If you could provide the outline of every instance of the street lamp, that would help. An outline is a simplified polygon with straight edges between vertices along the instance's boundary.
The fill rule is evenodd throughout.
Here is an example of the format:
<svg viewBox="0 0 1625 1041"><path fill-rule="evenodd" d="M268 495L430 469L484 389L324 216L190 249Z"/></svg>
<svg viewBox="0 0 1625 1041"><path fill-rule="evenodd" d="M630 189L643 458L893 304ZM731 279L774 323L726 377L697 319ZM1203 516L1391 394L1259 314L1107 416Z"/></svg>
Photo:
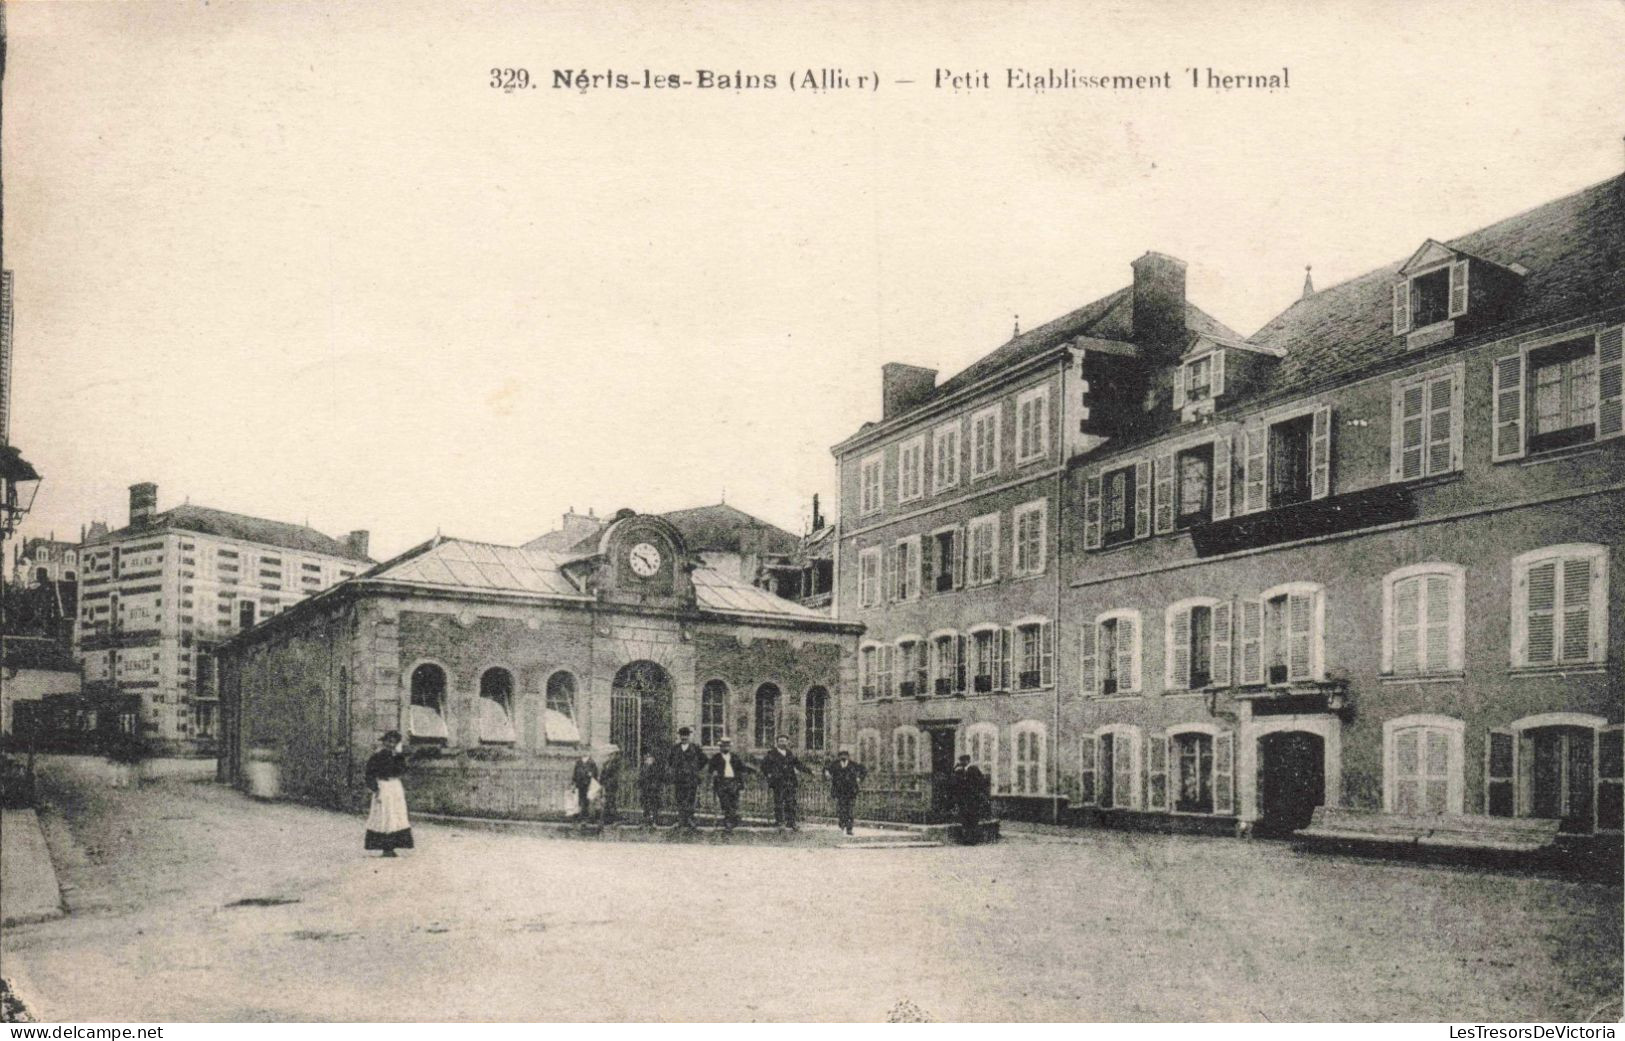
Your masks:
<svg viewBox="0 0 1625 1041"><path fill-rule="evenodd" d="M32 465L22 458L18 449L9 445L0 445L0 543L16 531L22 519L31 509L42 479Z"/></svg>

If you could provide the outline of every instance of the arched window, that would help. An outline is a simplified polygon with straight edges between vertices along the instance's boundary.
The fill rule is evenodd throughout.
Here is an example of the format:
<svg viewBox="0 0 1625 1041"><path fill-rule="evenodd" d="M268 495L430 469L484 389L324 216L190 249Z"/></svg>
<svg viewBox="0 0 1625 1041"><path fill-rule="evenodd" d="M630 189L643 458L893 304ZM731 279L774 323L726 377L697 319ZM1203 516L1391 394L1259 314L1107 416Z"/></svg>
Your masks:
<svg viewBox="0 0 1625 1041"><path fill-rule="evenodd" d="M1140 806L1140 785L1141 733L1138 727L1120 724L1103 728L1095 734L1083 736L1080 747L1082 803L1099 805L1102 809L1134 809Z"/></svg>
<svg viewBox="0 0 1625 1041"><path fill-rule="evenodd" d="M446 701L446 674L440 666L432 663L425 663L417 666L410 675L410 691L409 736L415 739L445 742L450 737L444 717Z"/></svg>
<svg viewBox="0 0 1625 1041"><path fill-rule="evenodd" d="M774 683L764 683L758 687L755 697L755 717L754 744L760 748L766 748L773 744L778 732L781 691Z"/></svg>
<svg viewBox="0 0 1625 1041"><path fill-rule="evenodd" d="M1454 564L1431 563L1402 568L1386 575L1383 584L1383 619L1382 672L1392 675L1436 675L1460 672L1464 668L1463 607L1464 569Z"/></svg>
<svg viewBox="0 0 1625 1041"><path fill-rule="evenodd" d="M982 771L991 786L996 789L999 785L998 768L998 730L995 724L985 722L973 724L966 729L964 753L970 755L972 763Z"/></svg>
<svg viewBox="0 0 1625 1041"><path fill-rule="evenodd" d="M1384 764L1383 806L1386 812L1412 814L1464 813L1463 756L1464 723L1454 718L1436 715L1410 715L1385 721L1383 725Z"/></svg>
<svg viewBox="0 0 1625 1041"><path fill-rule="evenodd" d="M805 746L808 751L822 751L826 749L827 735L827 710L828 694L823 686L815 685L806 692L804 715Z"/></svg>
<svg viewBox="0 0 1625 1041"><path fill-rule="evenodd" d="M701 704L700 745L714 748L726 734L728 687L721 679L712 679L705 684L702 691Z"/></svg>
<svg viewBox="0 0 1625 1041"><path fill-rule="evenodd" d="M1209 724L1188 723L1171 728L1167 735L1152 735L1147 742L1149 761L1147 767L1150 789L1147 795L1148 809L1179 813L1228 815L1234 812L1234 734Z"/></svg>
<svg viewBox="0 0 1625 1041"><path fill-rule="evenodd" d="M901 726L894 730L892 767L896 774L913 774L919 771L919 733L913 726Z"/></svg>
<svg viewBox="0 0 1625 1041"><path fill-rule="evenodd" d="M1011 726L1012 766L1011 792L1016 795L1043 795L1046 788L1046 751L1045 728L1041 722L1026 720Z"/></svg>
<svg viewBox="0 0 1625 1041"><path fill-rule="evenodd" d="M1521 555L1513 560L1512 665L1522 669L1607 661L1607 604L1608 554L1605 546L1594 544L1569 544L1552 546Z"/></svg>
<svg viewBox="0 0 1625 1041"><path fill-rule="evenodd" d="M516 739L512 716L513 702L513 682L511 673L505 668L490 668L482 676L480 682L480 738L482 742L512 744Z"/></svg>
<svg viewBox="0 0 1625 1041"><path fill-rule="evenodd" d="M545 694L544 727L545 738L549 743L562 744L576 744L580 742L580 733L575 721L576 703L576 679L570 672L558 671L551 675L547 682Z"/></svg>
<svg viewBox="0 0 1625 1041"><path fill-rule="evenodd" d="M1139 692L1141 679L1141 631L1139 611L1126 609L1105 612L1097 616L1093 624L1085 624L1080 631L1080 684L1085 696L1113 696Z"/></svg>
<svg viewBox="0 0 1625 1041"><path fill-rule="evenodd" d="M1230 603L1206 597L1194 597L1172 604L1165 613L1164 636L1165 640L1164 687L1171 690L1201 690L1207 686L1230 686L1232 628Z"/></svg>

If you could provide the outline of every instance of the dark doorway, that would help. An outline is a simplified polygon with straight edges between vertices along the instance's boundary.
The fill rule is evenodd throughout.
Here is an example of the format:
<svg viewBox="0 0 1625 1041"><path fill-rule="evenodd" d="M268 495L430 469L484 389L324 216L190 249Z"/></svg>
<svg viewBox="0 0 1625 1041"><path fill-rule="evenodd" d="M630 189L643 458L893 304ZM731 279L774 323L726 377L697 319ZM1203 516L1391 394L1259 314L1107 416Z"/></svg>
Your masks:
<svg viewBox="0 0 1625 1041"><path fill-rule="evenodd" d="M956 731L950 727L929 730L933 810L940 813L953 810L954 795L952 790L953 770L955 765Z"/></svg>
<svg viewBox="0 0 1625 1041"><path fill-rule="evenodd" d="M1259 739L1258 789L1260 818L1255 827L1255 833L1264 836L1284 836L1309 825L1313 810L1324 802L1324 742L1318 735L1301 731L1283 731L1265 735Z"/></svg>
<svg viewBox="0 0 1625 1041"><path fill-rule="evenodd" d="M660 665L649 661L637 661L624 666L615 676L611 694L611 741L627 756L640 758L644 751L662 755L666 747L674 738L671 732L672 687L669 675Z"/></svg>
<svg viewBox="0 0 1625 1041"><path fill-rule="evenodd" d="M1593 759L1594 730L1573 726L1553 726L1528 730L1523 733L1524 755L1529 765L1530 816L1541 818L1561 819L1563 832L1583 833L1592 831L1594 778Z"/></svg>

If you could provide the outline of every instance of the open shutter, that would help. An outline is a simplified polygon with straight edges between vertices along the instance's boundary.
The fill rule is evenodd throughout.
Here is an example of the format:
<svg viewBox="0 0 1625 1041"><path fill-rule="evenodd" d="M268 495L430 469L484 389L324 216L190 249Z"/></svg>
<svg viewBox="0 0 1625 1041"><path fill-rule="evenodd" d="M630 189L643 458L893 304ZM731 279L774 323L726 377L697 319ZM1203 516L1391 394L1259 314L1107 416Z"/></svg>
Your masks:
<svg viewBox="0 0 1625 1041"><path fill-rule="evenodd" d="M1410 328L1410 289L1408 279L1395 284L1393 288L1393 330L1396 335L1408 332Z"/></svg>
<svg viewBox="0 0 1625 1041"><path fill-rule="evenodd" d="M1509 817L1515 816L1515 737L1510 731L1491 730L1485 748L1485 811L1487 815Z"/></svg>
<svg viewBox="0 0 1625 1041"><path fill-rule="evenodd" d="M1117 674L1119 678L1119 693L1125 693L1139 690L1139 642L1136 618L1131 615L1124 615L1117 618Z"/></svg>
<svg viewBox="0 0 1625 1041"><path fill-rule="evenodd" d="M1213 788L1214 810L1216 814L1229 815L1234 813L1234 733L1224 733L1215 736L1213 742L1214 757L1213 762Z"/></svg>
<svg viewBox="0 0 1625 1041"><path fill-rule="evenodd" d="M1006 691L1012 689L1011 682L1011 676L1014 665L1012 658L1014 643L1012 628L1002 628L999 633L1001 645L1001 662L998 689Z"/></svg>
<svg viewBox="0 0 1625 1041"><path fill-rule="evenodd" d="M1396 583L1392 589L1393 604L1391 661L1386 671L1404 675L1418 673L1420 664L1421 610L1423 579L1413 578Z"/></svg>
<svg viewBox="0 0 1625 1041"><path fill-rule="evenodd" d="M1081 805L1093 805L1096 801L1096 775L1098 756L1098 739L1093 735L1085 735L1080 741L1080 783L1079 800Z"/></svg>
<svg viewBox="0 0 1625 1041"><path fill-rule="evenodd" d="M1313 595L1306 593L1294 593L1289 596L1287 625L1288 629L1288 675L1291 680L1303 680L1316 678L1313 674Z"/></svg>
<svg viewBox="0 0 1625 1041"><path fill-rule="evenodd" d="M894 545L883 547L883 591L882 602L892 602L898 599L898 547Z"/></svg>
<svg viewBox="0 0 1625 1041"><path fill-rule="evenodd" d="M1331 442L1331 411L1329 407L1323 406L1316 409L1313 416L1311 455L1311 497L1315 499L1326 498L1330 493Z"/></svg>
<svg viewBox="0 0 1625 1041"><path fill-rule="evenodd" d="M1084 624L1080 630L1080 691L1083 696L1088 697L1098 695L1098 673L1096 659L1097 625L1091 621Z"/></svg>
<svg viewBox="0 0 1625 1041"><path fill-rule="evenodd" d="M1263 683L1262 660L1262 602L1257 600L1241 600L1240 605L1240 663L1238 685L1254 685Z"/></svg>
<svg viewBox="0 0 1625 1041"><path fill-rule="evenodd" d="M1053 685L1054 679L1055 635L1053 622L1042 623L1040 636L1041 644L1040 683L1041 687L1049 687Z"/></svg>
<svg viewBox="0 0 1625 1041"><path fill-rule="evenodd" d="M1625 394L1622 390L1622 379L1625 375L1625 359L1622 355L1622 338L1625 328L1615 327L1599 333L1597 344L1597 381L1598 393L1597 416L1597 435L1598 439L1622 435L1625 431Z"/></svg>
<svg viewBox="0 0 1625 1041"><path fill-rule="evenodd" d="M1004 690L1004 664L1005 658L1004 633L1003 629L994 629L989 634L989 681L993 690Z"/></svg>
<svg viewBox="0 0 1625 1041"><path fill-rule="evenodd" d="M1517 602L1523 611L1524 633L1524 657L1515 664L1534 665L1553 664L1557 660L1555 627L1557 560L1547 560L1526 569L1519 583L1523 595Z"/></svg>
<svg viewBox="0 0 1625 1041"><path fill-rule="evenodd" d="M893 674L893 647L889 644L879 646L876 652L878 663L878 670L877 687L879 696L888 698L894 695Z"/></svg>
<svg viewBox="0 0 1625 1041"><path fill-rule="evenodd" d="M1231 437L1227 434L1216 438L1213 442L1212 513L1212 520L1228 519L1231 515L1232 505L1232 452Z"/></svg>
<svg viewBox="0 0 1625 1041"><path fill-rule="evenodd" d="M1175 409L1183 408L1187 398L1186 387L1189 376L1189 369L1187 365L1182 364L1173 370L1172 385L1172 404Z"/></svg>
<svg viewBox="0 0 1625 1041"><path fill-rule="evenodd" d="M1165 678L1165 688L1182 690L1190 688L1190 609L1181 609L1170 617L1168 626L1169 652L1166 659L1168 674Z"/></svg>
<svg viewBox="0 0 1625 1041"><path fill-rule="evenodd" d="M1132 809L1139 808L1138 762L1140 751L1126 733L1117 733L1110 736L1113 742L1113 807Z"/></svg>
<svg viewBox="0 0 1625 1041"><path fill-rule="evenodd" d="M1167 807L1168 768L1168 757L1167 738L1163 735L1149 735L1146 740L1147 784L1147 809L1153 811L1164 811Z"/></svg>
<svg viewBox="0 0 1625 1041"><path fill-rule="evenodd" d="M1268 431L1264 428L1252 428L1244 432L1245 444L1243 474L1244 487L1242 513L1252 513L1264 510L1267 504L1266 493Z"/></svg>
<svg viewBox="0 0 1625 1041"><path fill-rule="evenodd" d="M1232 646L1233 606L1231 602L1225 601L1214 605L1211 612L1212 642L1210 671L1212 684L1216 686L1229 686L1232 681Z"/></svg>
<svg viewBox="0 0 1625 1041"><path fill-rule="evenodd" d="M1084 483L1084 516L1085 520L1084 539L1086 549L1099 549L1102 543L1101 502L1101 479L1099 475L1094 475L1087 478Z"/></svg>
<svg viewBox="0 0 1625 1041"><path fill-rule="evenodd" d="M967 683L968 663L967 654L969 647L969 641L965 635L961 634L955 637L955 670L952 686L955 693L965 693L967 689Z"/></svg>
<svg viewBox="0 0 1625 1041"><path fill-rule="evenodd" d="M951 554L952 584L955 589L962 589L965 583L967 544L967 530L963 524L955 528L953 535L953 546Z"/></svg>
<svg viewBox="0 0 1625 1041"><path fill-rule="evenodd" d="M1135 486L1135 502L1134 535L1136 539L1149 536L1151 532L1151 467L1149 461L1143 460L1134 464Z"/></svg>
<svg viewBox="0 0 1625 1041"><path fill-rule="evenodd" d="M1393 396L1392 407L1392 428L1390 458L1390 481L1411 480L1422 476L1424 471L1423 453L1426 395L1426 388L1421 382L1397 388Z"/></svg>
<svg viewBox="0 0 1625 1041"><path fill-rule="evenodd" d="M1469 263L1466 259L1451 263L1449 271L1449 308L1448 317L1454 318L1465 314L1468 308Z"/></svg>
<svg viewBox="0 0 1625 1041"><path fill-rule="evenodd" d="M1496 359L1494 363L1492 416L1493 436L1492 454L1495 461L1518 458L1524 456L1523 355L1515 354Z"/></svg>
<svg viewBox="0 0 1625 1041"><path fill-rule="evenodd" d="M1217 349L1212 353L1210 397L1217 398L1224 394L1225 380L1225 357L1226 353L1224 349Z"/></svg>
<svg viewBox="0 0 1625 1041"><path fill-rule="evenodd" d="M921 578L920 591L921 596L925 596L935 592L935 580L938 564L937 558L939 550L936 536L926 536L921 539L922 552L921 550L920 573Z"/></svg>
<svg viewBox="0 0 1625 1041"><path fill-rule="evenodd" d="M1174 473L1174 455L1170 453L1158 456L1154 461L1155 469L1155 529L1157 533L1165 533L1174 531L1175 510L1173 498L1175 486Z"/></svg>

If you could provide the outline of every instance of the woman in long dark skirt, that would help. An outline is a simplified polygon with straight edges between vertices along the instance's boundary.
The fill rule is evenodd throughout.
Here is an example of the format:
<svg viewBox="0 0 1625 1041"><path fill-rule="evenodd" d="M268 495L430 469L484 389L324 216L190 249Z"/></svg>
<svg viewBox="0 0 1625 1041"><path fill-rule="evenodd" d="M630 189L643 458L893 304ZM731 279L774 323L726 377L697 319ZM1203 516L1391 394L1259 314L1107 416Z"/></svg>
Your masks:
<svg viewBox="0 0 1625 1041"><path fill-rule="evenodd" d="M366 763L365 777L372 794L371 808L367 822L364 846L365 850L382 850L382 857L395 857L397 848L414 848L402 778L406 768L406 758L403 752L401 735L394 730L380 736L378 749Z"/></svg>

